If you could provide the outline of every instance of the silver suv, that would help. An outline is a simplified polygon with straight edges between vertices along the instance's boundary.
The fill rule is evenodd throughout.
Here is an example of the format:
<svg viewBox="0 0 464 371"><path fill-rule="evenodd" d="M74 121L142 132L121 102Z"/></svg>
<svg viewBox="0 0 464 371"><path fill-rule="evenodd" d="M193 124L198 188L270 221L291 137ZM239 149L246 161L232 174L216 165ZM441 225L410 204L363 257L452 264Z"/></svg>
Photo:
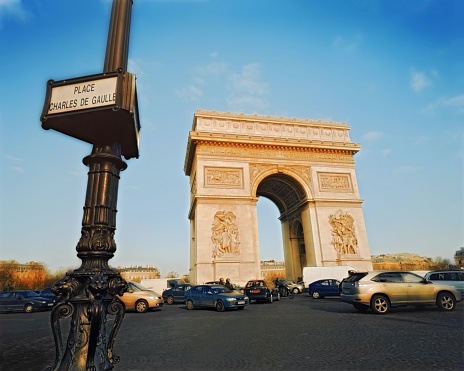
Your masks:
<svg viewBox="0 0 464 371"><path fill-rule="evenodd" d="M370 272L357 272L346 278L342 284L341 297L342 301L353 304L357 311L366 312L370 307L375 314L385 314L389 312L392 306L398 306L413 305L419 307L427 305L437 305L441 310L450 311L454 309L457 302L461 301L461 294L453 287L444 285L436 284L411 272L399 271L372 271Z"/></svg>
<svg viewBox="0 0 464 371"><path fill-rule="evenodd" d="M456 289L464 296L464 271L458 271L446 270L444 271L438 271L430 272L425 275L425 278L437 284L453 286Z"/></svg>

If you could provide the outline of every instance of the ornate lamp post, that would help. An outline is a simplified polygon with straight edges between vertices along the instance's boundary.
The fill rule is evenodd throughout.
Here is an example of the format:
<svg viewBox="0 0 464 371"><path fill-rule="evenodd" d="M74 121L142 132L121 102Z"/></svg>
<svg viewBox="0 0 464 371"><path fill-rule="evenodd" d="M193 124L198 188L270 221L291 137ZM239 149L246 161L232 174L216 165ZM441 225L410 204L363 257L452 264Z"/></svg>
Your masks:
<svg viewBox="0 0 464 371"><path fill-rule="evenodd" d="M127 67L132 0L113 0L111 19L103 74L60 81L48 81L47 94L41 119L43 128L56 130L93 144L93 152L82 160L89 167L87 188L80 240L76 247L77 255L82 261L81 266L58 282L53 290L61 300L51 313L51 323L56 349L55 364L47 370L83 370L90 371L111 370L120 359L112 353L114 340L124 316L125 308L117 296L124 292L127 285L118 272L109 267L108 262L114 255L116 248L115 237L119 173L128 167L122 159L122 154L126 159L138 156L138 139L139 129L137 99L135 87L135 76L127 72ZM67 341L63 345L60 324L62 318L72 318ZM115 320L108 337L106 325L107 314L116 315Z"/></svg>

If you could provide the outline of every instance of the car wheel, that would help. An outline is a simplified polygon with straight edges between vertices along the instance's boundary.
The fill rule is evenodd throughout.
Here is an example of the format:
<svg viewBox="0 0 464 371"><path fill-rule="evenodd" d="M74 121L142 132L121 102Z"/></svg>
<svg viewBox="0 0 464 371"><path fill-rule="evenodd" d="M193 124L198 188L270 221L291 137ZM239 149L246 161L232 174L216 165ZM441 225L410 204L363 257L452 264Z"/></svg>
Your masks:
<svg viewBox="0 0 464 371"><path fill-rule="evenodd" d="M437 296L437 298L436 303L439 309L446 311L450 311L454 309L455 305L455 299L453 295L451 293L447 292L440 292Z"/></svg>
<svg viewBox="0 0 464 371"><path fill-rule="evenodd" d="M319 299L321 297L319 292L318 291L314 291L313 293L312 291L312 297L315 299Z"/></svg>
<svg viewBox="0 0 464 371"><path fill-rule="evenodd" d="M362 313L366 313L368 311L369 307L369 306L363 304L357 303L353 303L354 308L358 311Z"/></svg>
<svg viewBox="0 0 464 371"><path fill-rule="evenodd" d="M300 292L298 288L294 288L293 291L294 294L299 294Z"/></svg>
<svg viewBox="0 0 464 371"><path fill-rule="evenodd" d="M224 303L220 300L219 299L216 303L216 308L218 312L223 312L225 309Z"/></svg>
<svg viewBox="0 0 464 371"><path fill-rule="evenodd" d="M193 310L195 307L195 306L192 300L187 300L187 307L189 310Z"/></svg>
<svg viewBox="0 0 464 371"><path fill-rule="evenodd" d="M24 307L24 311L28 313L32 313L34 309L32 304L26 304Z"/></svg>
<svg viewBox="0 0 464 371"><path fill-rule="evenodd" d="M149 307L148 302L144 300L140 300L135 303L135 310L139 313L143 313L147 311Z"/></svg>
<svg viewBox="0 0 464 371"><path fill-rule="evenodd" d="M174 303L174 299L173 296L168 296L166 300L166 301L168 305L172 305Z"/></svg>
<svg viewBox="0 0 464 371"><path fill-rule="evenodd" d="M382 295L374 295L371 300L371 308L375 314L386 314L390 312L391 306L389 300L386 296Z"/></svg>

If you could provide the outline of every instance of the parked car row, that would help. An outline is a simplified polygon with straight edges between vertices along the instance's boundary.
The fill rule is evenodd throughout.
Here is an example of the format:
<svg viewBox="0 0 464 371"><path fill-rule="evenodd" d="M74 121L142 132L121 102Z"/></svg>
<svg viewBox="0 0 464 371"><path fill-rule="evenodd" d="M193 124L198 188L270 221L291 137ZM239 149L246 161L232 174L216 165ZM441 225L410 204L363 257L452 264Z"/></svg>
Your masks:
<svg viewBox="0 0 464 371"><path fill-rule="evenodd" d="M441 309L447 311L453 310L464 294L464 271L445 271L429 272L423 277L411 272L401 271L372 271L370 272L350 272L350 276L341 281L334 279L321 279L307 285L309 296L319 299L329 296L340 296L342 301L352 304L358 311L365 312L370 309L377 314L387 314L392 307L410 305L421 307L428 305L436 305ZM270 303L280 300L281 296L275 283L269 280L249 280L244 288L236 286L231 290L215 282L194 286L184 282L164 291L161 295L135 282L128 282L127 291L119 297L128 309L141 313L153 308L160 308L165 304L184 303L189 309L212 307L220 311L233 308L242 309L253 301ZM40 291L13 291L0 293L0 311L20 311L29 312L52 309L59 301L50 287ZM284 284L295 293L302 293L304 285L281 279L278 284Z"/></svg>
<svg viewBox="0 0 464 371"><path fill-rule="evenodd" d="M333 279L324 279L313 282L308 286L309 295L316 299L322 298L326 296L340 296L342 301L352 304L358 311L365 312L370 309L377 314L385 314L391 311L391 307L411 305L418 307L430 305L436 305L441 309L447 311L453 310L457 302L461 300L464 293L464 272L458 271L449 271L429 272L423 277L411 272L401 271L372 271L370 272L351 272L350 276L340 281Z"/></svg>

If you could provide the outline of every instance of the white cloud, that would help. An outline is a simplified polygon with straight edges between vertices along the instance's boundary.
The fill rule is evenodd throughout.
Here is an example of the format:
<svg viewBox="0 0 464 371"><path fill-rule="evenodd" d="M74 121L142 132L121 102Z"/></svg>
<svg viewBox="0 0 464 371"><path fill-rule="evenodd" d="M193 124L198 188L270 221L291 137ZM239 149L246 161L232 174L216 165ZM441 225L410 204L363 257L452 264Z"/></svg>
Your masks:
<svg viewBox="0 0 464 371"><path fill-rule="evenodd" d="M426 136L421 136L417 138L414 144L416 145L420 145L425 143L429 141L430 138Z"/></svg>
<svg viewBox="0 0 464 371"><path fill-rule="evenodd" d="M258 97L248 96L239 96L235 97L231 97L227 98L227 104L231 112L240 112L252 114L261 114L265 111L268 106L267 101L263 99Z"/></svg>
<svg viewBox="0 0 464 371"><path fill-rule="evenodd" d="M372 141L376 140L380 138L384 135L384 133L380 131L370 131L363 135L363 140L368 141Z"/></svg>
<svg viewBox="0 0 464 371"><path fill-rule="evenodd" d="M196 69L196 73L197 73L204 76L213 75L221 75L227 72L228 68L228 64L223 61L219 61L221 62L215 62L205 65L207 66L200 67Z"/></svg>
<svg viewBox="0 0 464 371"><path fill-rule="evenodd" d="M270 84L258 81L260 74L260 65L256 63L244 65L240 74L233 73L229 78L233 88L237 91L244 92L248 94L255 95L262 95L268 93Z"/></svg>
<svg viewBox="0 0 464 371"><path fill-rule="evenodd" d="M464 94L451 98L441 98L425 107L422 111L424 113L438 109L449 108L457 110L457 112L462 113L464 113Z"/></svg>
<svg viewBox="0 0 464 371"><path fill-rule="evenodd" d="M185 99L189 100L194 101L198 99L203 96L203 91L196 87L192 85L189 86L178 90L177 89L176 93L179 97Z"/></svg>
<svg viewBox="0 0 464 371"><path fill-rule="evenodd" d="M411 166L408 166L404 165L406 166L401 166L394 169L393 172L393 173L397 174L406 173L414 173L417 169Z"/></svg>
<svg viewBox="0 0 464 371"><path fill-rule="evenodd" d="M389 149L384 149L382 152L382 156L384 157L388 156L391 152L391 150Z"/></svg>
<svg viewBox="0 0 464 371"><path fill-rule="evenodd" d="M338 36L333 40L332 45L336 48L342 50L346 53L353 53L358 47L361 43L363 39L362 35L358 35L356 36L350 40L345 39L344 37Z"/></svg>
<svg viewBox="0 0 464 371"><path fill-rule="evenodd" d="M22 3L22 0L0 0L0 27L1 25L1 20L7 16L11 16L18 19L22 21L26 21L30 17L30 13L25 10Z"/></svg>
<svg viewBox="0 0 464 371"><path fill-rule="evenodd" d="M413 71L411 72L410 81L410 85L413 90L418 93L431 84L431 80L424 74L426 73Z"/></svg>

